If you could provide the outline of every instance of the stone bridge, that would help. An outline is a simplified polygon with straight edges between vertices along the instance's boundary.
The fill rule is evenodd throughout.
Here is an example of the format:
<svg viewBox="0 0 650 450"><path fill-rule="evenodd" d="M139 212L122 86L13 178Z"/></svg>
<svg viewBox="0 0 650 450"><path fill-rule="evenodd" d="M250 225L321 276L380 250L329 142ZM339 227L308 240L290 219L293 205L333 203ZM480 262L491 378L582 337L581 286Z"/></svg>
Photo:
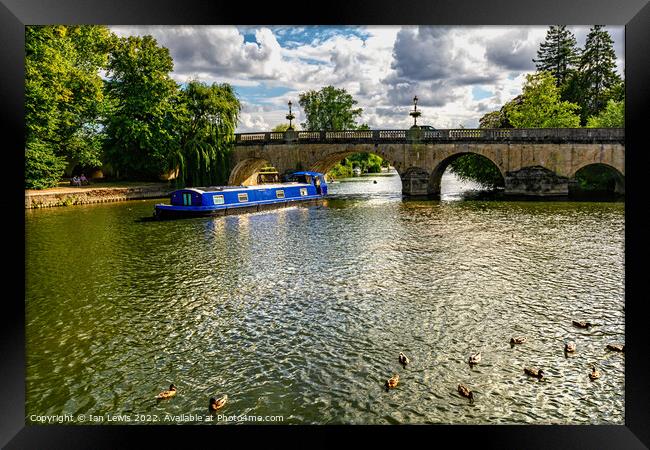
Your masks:
<svg viewBox="0 0 650 450"><path fill-rule="evenodd" d="M472 153L485 157L497 167L503 177L506 194L541 196L567 195L577 172L587 166L604 165L616 175L616 192L624 194L625 157L624 128L498 129L413 129L407 130L297 131L235 134L235 144L231 159L229 185L255 184L256 173L267 164L273 166L281 173L297 170L310 170L325 173L341 160L352 153L365 152L377 154L395 167L402 180L402 194L408 196L439 196L442 175L450 163L462 155Z"/></svg>

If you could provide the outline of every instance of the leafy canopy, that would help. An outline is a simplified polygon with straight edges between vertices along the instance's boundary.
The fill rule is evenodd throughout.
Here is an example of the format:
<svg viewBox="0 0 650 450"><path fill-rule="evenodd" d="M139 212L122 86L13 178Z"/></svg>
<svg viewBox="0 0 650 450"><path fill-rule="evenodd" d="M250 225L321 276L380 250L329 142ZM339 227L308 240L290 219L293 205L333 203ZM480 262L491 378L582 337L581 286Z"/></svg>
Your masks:
<svg viewBox="0 0 650 450"><path fill-rule="evenodd" d="M579 110L579 105L561 100L559 90L555 83L555 79L549 71L543 71L528 75L523 90L523 101L511 109L508 116L510 123L516 128L549 128L580 127L580 116L575 112Z"/></svg>
<svg viewBox="0 0 650 450"><path fill-rule="evenodd" d="M26 26L25 31L25 108L26 168L25 179L26 187L51 187L63 175L66 165L77 164L99 166L102 152L102 136L101 117L105 114L106 102L99 70L106 67L114 36L105 26L88 25L78 26Z"/></svg>
<svg viewBox="0 0 650 450"><path fill-rule="evenodd" d="M599 115L590 117L587 122L587 127L594 128L620 128L624 127L625 117L625 112L624 101L609 100L606 107Z"/></svg>

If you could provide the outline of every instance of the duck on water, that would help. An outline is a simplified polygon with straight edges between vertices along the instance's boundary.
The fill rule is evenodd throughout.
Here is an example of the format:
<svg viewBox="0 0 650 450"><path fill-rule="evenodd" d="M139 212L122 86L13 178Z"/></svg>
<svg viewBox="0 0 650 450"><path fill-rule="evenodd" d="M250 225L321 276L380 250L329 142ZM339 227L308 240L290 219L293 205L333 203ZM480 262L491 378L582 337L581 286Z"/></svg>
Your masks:
<svg viewBox="0 0 650 450"><path fill-rule="evenodd" d="M302 171L295 172L288 176L288 181L283 183L264 183L254 186L238 186L196 187L180 189L172 192L170 196L171 204L155 204L154 217L159 219L234 214L286 207L298 204L318 204L327 194L327 184L323 173Z"/></svg>

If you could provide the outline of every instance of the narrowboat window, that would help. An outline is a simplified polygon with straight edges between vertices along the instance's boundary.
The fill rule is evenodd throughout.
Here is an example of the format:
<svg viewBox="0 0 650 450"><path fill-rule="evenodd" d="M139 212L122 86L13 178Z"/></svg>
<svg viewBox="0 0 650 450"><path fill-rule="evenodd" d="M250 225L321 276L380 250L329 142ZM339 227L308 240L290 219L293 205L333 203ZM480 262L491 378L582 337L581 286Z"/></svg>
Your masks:
<svg viewBox="0 0 650 450"><path fill-rule="evenodd" d="M189 193L184 193L183 196L183 204L188 206L192 204L191 199L191 194Z"/></svg>
<svg viewBox="0 0 650 450"><path fill-rule="evenodd" d="M238 196L238 201L241 202L247 202L248 200L248 194L246 193L239 193Z"/></svg>
<svg viewBox="0 0 650 450"><path fill-rule="evenodd" d="M309 175L305 176L305 181L307 184L311 184L312 182L311 176L307 176Z"/></svg>
<svg viewBox="0 0 650 450"><path fill-rule="evenodd" d="M276 198L285 198L285 194L283 190L276 190Z"/></svg>
<svg viewBox="0 0 650 450"><path fill-rule="evenodd" d="M213 202L215 205L224 204L224 195L214 195L213 198Z"/></svg>
<svg viewBox="0 0 650 450"><path fill-rule="evenodd" d="M308 195L307 190L307 188L300 188L300 192L301 196L306 196Z"/></svg>
<svg viewBox="0 0 650 450"><path fill-rule="evenodd" d="M305 183L306 177L305 175L294 175L289 178L289 181L301 183Z"/></svg>

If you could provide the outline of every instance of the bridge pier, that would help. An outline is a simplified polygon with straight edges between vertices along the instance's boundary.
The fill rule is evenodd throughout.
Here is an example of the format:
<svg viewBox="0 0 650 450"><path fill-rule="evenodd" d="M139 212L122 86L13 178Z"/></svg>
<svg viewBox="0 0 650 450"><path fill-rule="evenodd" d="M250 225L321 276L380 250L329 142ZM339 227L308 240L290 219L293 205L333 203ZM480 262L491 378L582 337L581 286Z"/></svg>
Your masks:
<svg viewBox="0 0 650 450"><path fill-rule="evenodd" d="M504 193L507 195L515 195L541 197L560 196L567 196L569 193L569 186L570 180L566 177L560 176L551 171L540 166L532 166L516 171L507 172L504 179L505 183L505 189Z"/></svg>
<svg viewBox="0 0 650 450"><path fill-rule="evenodd" d="M430 175L428 171L422 168L416 167L412 167L400 175L402 183L402 195L410 197L428 196L430 195L429 188L429 181Z"/></svg>

